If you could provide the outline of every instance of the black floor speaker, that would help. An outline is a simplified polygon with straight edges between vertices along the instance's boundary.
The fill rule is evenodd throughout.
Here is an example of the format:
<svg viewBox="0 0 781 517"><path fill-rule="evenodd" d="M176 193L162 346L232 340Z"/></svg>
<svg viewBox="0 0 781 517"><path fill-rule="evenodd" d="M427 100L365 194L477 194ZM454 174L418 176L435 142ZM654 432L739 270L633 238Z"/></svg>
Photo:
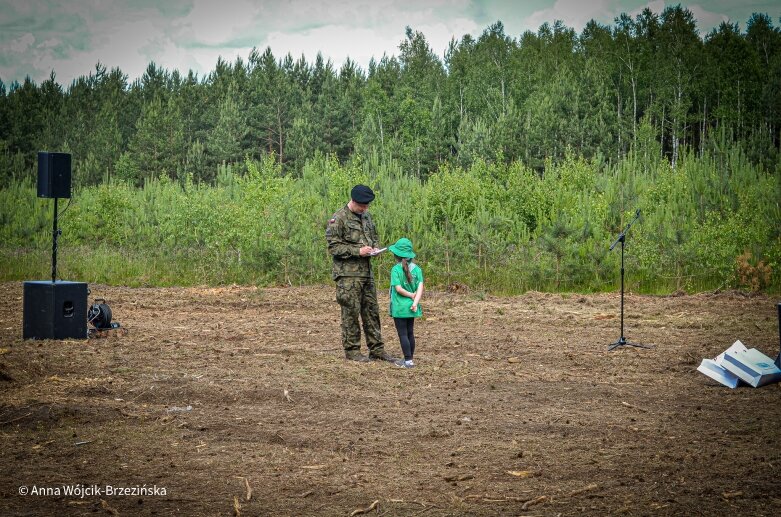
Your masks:
<svg viewBox="0 0 781 517"><path fill-rule="evenodd" d="M25 281L23 292L23 339L65 339L70 338L87 339L87 304L88 290L87 283L80 282L60 281L53 283L49 281Z"/></svg>

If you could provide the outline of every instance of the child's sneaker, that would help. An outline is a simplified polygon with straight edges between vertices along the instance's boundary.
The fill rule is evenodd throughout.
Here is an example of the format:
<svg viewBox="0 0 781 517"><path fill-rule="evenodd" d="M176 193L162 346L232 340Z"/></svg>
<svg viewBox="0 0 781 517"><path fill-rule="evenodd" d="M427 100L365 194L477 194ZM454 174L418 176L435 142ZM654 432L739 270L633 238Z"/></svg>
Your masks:
<svg viewBox="0 0 781 517"><path fill-rule="evenodd" d="M411 360L398 359L400 360L395 361L394 363L397 367L404 368L414 368L415 366L414 362Z"/></svg>

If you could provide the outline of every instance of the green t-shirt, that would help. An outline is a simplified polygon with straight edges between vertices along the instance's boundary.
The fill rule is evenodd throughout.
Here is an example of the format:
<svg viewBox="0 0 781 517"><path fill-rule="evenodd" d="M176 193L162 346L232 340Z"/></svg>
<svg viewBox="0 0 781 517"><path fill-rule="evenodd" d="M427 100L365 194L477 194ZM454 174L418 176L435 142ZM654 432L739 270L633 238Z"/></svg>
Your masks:
<svg viewBox="0 0 781 517"><path fill-rule="evenodd" d="M412 293L415 293L420 283L423 283L423 273L421 268L412 262L408 264L413 279L412 283L408 282L401 263L399 262L391 269L390 294L390 315L395 318L405 318L418 317L422 316L422 308L419 303L415 314L411 310L413 299L403 296L396 292L395 286L399 285L404 289Z"/></svg>

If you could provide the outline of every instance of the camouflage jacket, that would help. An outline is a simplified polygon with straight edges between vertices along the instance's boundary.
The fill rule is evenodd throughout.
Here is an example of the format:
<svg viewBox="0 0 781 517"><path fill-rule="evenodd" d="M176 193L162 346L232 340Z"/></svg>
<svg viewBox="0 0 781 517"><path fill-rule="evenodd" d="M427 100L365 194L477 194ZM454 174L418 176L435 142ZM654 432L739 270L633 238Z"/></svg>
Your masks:
<svg viewBox="0 0 781 517"><path fill-rule="evenodd" d="M340 277L372 277L370 257L361 257L359 253L360 248L364 246L378 247L378 238L376 229L370 215L367 211L362 215L354 214L346 205L336 212L329 221L326 230L326 239L328 246L328 251L333 257L332 277L335 281Z"/></svg>

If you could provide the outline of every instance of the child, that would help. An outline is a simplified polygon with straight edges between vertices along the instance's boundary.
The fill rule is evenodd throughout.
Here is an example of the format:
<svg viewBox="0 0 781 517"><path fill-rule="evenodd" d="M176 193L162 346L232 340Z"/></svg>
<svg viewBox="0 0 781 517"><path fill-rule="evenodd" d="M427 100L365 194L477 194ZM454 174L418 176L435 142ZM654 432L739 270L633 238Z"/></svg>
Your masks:
<svg viewBox="0 0 781 517"><path fill-rule="evenodd" d="M411 241L406 238L401 238L388 248L395 256L397 263L391 270L390 293L390 314L394 319L395 326L399 337L404 358L394 362L397 366L408 368L414 368L413 356L415 351L414 320L422 316L422 310L419 303L423 293L423 273L421 268L411 260L415 257Z"/></svg>

